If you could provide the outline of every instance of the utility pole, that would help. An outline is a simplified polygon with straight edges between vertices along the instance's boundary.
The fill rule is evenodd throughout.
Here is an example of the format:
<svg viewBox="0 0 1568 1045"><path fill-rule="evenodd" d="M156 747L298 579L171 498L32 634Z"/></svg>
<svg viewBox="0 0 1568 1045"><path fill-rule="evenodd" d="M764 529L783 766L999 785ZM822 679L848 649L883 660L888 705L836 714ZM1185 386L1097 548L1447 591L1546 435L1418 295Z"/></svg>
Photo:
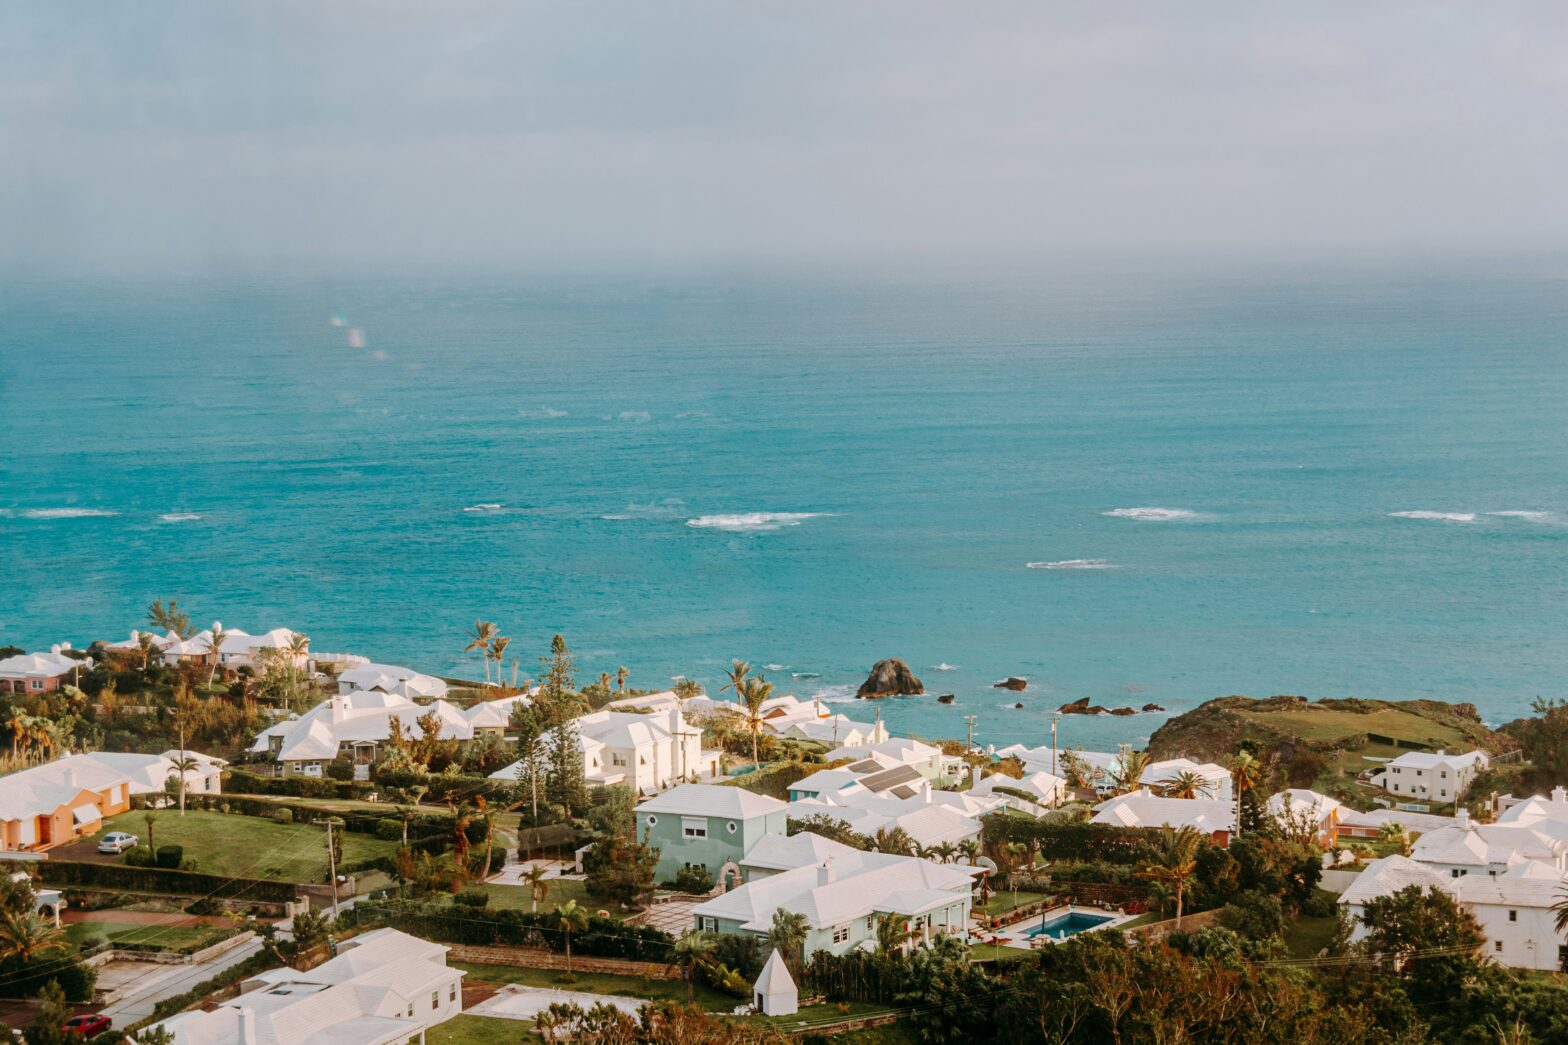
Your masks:
<svg viewBox="0 0 1568 1045"><path fill-rule="evenodd" d="M963 717L967 724L967 735L966 752L973 750L973 741L974 729L977 716L972 714Z"/></svg>
<svg viewBox="0 0 1568 1045"><path fill-rule="evenodd" d="M337 919L339 914L339 893L335 862L335 850L333 842L333 826L337 818L329 816L326 820L329 862L329 871L333 902L333 909L334 923Z"/></svg>
<svg viewBox="0 0 1568 1045"><path fill-rule="evenodd" d="M1052 764L1052 776L1058 776L1057 767L1057 727L1060 715L1053 715L1051 721Z"/></svg>

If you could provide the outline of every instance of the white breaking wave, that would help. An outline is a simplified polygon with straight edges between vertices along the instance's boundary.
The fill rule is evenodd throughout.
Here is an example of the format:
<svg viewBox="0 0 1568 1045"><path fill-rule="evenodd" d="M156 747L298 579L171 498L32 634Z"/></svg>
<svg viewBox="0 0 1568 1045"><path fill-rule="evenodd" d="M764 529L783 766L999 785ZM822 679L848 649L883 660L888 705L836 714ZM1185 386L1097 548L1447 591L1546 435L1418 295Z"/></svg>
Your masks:
<svg viewBox="0 0 1568 1045"><path fill-rule="evenodd" d="M816 690L813 694L813 698L824 703L835 703L852 701L856 700L856 687L852 685L841 685L839 686L829 686Z"/></svg>
<svg viewBox="0 0 1568 1045"><path fill-rule="evenodd" d="M196 513L182 512L184 513L167 513L159 516L160 520L166 522L178 522L195 521L203 519L203 515Z"/></svg>
<svg viewBox="0 0 1568 1045"><path fill-rule="evenodd" d="M1101 570L1119 568L1114 564L1102 559L1075 559L1071 560L1030 562L1026 563L1026 568L1030 569L1051 570Z"/></svg>
<svg viewBox="0 0 1568 1045"><path fill-rule="evenodd" d="M943 662L933 666L931 670L945 672L958 670L959 666Z"/></svg>
<svg viewBox="0 0 1568 1045"><path fill-rule="evenodd" d="M525 418L557 419L569 416L569 412L546 406L535 408L523 408L518 410L518 417Z"/></svg>
<svg viewBox="0 0 1568 1045"><path fill-rule="evenodd" d="M30 509L23 512L23 517L31 519L41 520L105 517L117 516L118 512L98 509L78 508L48 508L46 509Z"/></svg>
<svg viewBox="0 0 1568 1045"><path fill-rule="evenodd" d="M468 513L491 513L500 511L504 508L504 504L500 503L481 503L465 507L461 511Z"/></svg>
<svg viewBox="0 0 1568 1045"><path fill-rule="evenodd" d="M820 673L814 672L804 671L802 672L792 672L791 677L798 680L808 680L820 678Z"/></svg>
<svg viewBox="0 0 1568 1045"><path fill-rule="evenodd" d="M733 532L765 532L798 525L805 520L824 516L829 513L754 512L748 513L706 515L687 520L685 525L692 528L717 530Z"/></svg>
<svg viewBox="0 0 1568 1045"><path fill-rule="evenodd" d="M1464 523L1474 523L1477 518L1476 513L1470 512L1444 512L1425 510L1411 510L1389 513L1390 517L1429 521L1440 521Z"/></svg>
<svg viewBox="0 0 1568 1045"><path fill-rule="evenodd" d="M781 664L773 663L763 665L764 670L775 671L780 671L785 670L786 666Z"/></svg>
<svg viewBox="0 0 1568 1045"><path fill-rule="evenodd" d="M1529 521L1540 522L1551 521L1556 518L1554 512L1537 510L1505 510L1485 513L1489 516L1503 518L1515 518Z"/></svg>
<svg viewBox="0 0 1568 1045"><path fill-rule="evenodd" d="M1198 518L1198 513L1187 509L1152 507L1138 507L1134 508L1120 508L1103 512L1104 517L1125 518L1140 521L1172 521L1189 520Z"/></svg>

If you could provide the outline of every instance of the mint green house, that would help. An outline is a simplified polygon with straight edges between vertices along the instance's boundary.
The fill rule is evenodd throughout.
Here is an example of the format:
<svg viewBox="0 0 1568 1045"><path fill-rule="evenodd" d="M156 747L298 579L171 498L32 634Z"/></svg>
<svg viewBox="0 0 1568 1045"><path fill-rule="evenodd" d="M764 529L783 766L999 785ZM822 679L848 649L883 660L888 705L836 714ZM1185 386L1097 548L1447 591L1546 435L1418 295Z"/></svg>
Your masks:
<svg viewBox="0 0 1568 1045"><path fill-rule="evenodd" d="M638 837L660 851L654 880L669 883L684 866L704 866L717 882L726 863L739 864L746 854L765 836L786 834L787 805L782 801L729 785L683 784L638 805L635 811Z"/></svg>

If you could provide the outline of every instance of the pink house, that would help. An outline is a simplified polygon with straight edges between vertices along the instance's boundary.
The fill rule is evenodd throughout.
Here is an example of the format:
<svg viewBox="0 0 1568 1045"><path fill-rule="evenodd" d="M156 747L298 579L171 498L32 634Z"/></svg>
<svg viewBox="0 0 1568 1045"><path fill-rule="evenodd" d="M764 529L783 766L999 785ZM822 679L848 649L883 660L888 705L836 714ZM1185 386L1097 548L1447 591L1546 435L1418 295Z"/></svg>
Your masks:
<svg viewBox="0 0 1568 1045"><path fill-rule="evenodd" d="M92 668L91 659L77 660L65 655L63 651L70 650L69 645L62 644L54 647L47 653L22 654L0 660L0 692L21 693L43 693L55 691L75 677L75 673Z"/></svg>

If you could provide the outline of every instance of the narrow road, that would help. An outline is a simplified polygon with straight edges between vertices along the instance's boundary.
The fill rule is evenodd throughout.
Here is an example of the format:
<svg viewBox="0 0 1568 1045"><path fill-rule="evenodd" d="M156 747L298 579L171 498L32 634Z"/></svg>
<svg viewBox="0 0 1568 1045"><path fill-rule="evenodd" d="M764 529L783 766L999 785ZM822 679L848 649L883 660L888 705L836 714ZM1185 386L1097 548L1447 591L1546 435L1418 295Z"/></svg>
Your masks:
<svg viewBox="0 0 1568 1045"><path fill-rule="evenodd" d="M124 1027L151 1016L156 1005L161 1000L183 994L222 971L245 960L260 951L263 945L259 939L253 939L211 961L198 965L150 965L122 987L125 992L121 999L101 1010L112 1019L116 1028Z"/></svg>

